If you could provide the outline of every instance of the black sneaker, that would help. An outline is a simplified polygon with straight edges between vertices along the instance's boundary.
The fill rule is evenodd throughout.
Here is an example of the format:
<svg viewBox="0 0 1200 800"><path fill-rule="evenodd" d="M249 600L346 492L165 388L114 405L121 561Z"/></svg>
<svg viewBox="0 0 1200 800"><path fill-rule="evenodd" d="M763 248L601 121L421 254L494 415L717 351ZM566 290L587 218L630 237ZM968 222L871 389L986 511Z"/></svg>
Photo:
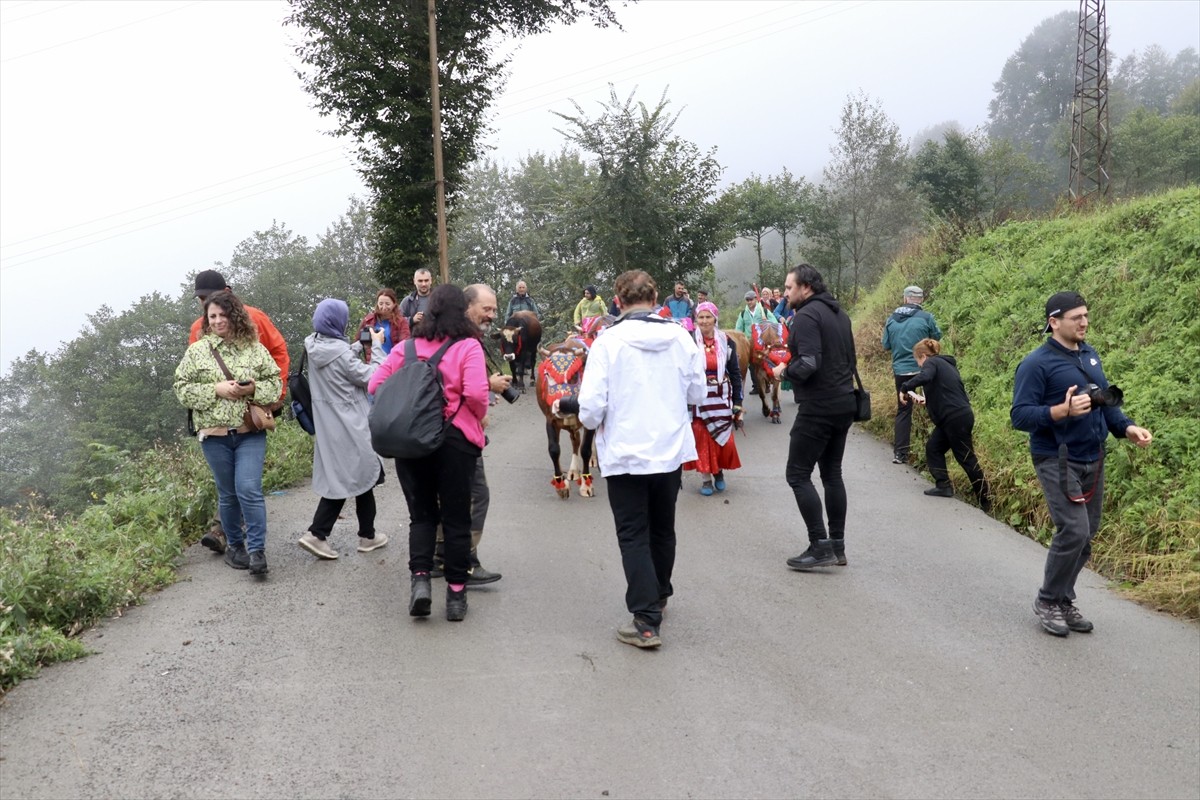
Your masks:
<svg viewBox="0 0 1200 800"><path fill-rule="evenodd" d="M455 592L447 585L446 598L446 619L449 621L462 621L466 616L468 604L466 588L460 591Z"/></svg>
<svg viewBox="0 0 1200 800"><path fill-rule="evenodd" d="M788 559L787 564L791 569L803 571L819 567L837 565L837 559L832 550L831 541L827 538L811 542L810 547L800 555Z"/></svg>
<svg viewBox="0 0 1200 800"><path fill-rule="evenodd" d="M924 490L924 494L928 496L941 497L945 497L949 498L954 496L954 492L953 488L935 486L928 489Z"/></svg>
<svg viewBox="0 0 1200 800"><path fill-rule="evenodd" d="M430 576L425 574L411 576L411 591L409 611L410 616L419 617L429 616L431 612L431 591Z"/></svg>
<svg viewBox="0 0 1200 800"><path fill-rule="evenodd" d="M226 564L232 568L240 570L245 570L249 568L249 558L244 543L233 545L228 545L224 555L224 560Z"/></svg>
<svg viewBox="0 0 1200 800"><path fill-rule="evenodd" d="M1045 631L1056 636L1065 637L1070 633L1070 629L1066 623L1061 606L1057 604L1047 603L1038 599L1033 603L1033 609Z"/></svg>
<svg viewBox="0 0 1200 800"><path fill-rule="evenodd" d="M907 458L903 456L899 455L894 455L892 461L893 464L907 464Z"/></svg>
<svg viewBox="0 0 1200 800"><path fill-rule="evenodd" d="M1060 604L1060 608L1066 626L1073 632L1086 633L1092 632L1094 628L1093 623L1083 617L1079 610L1070 602L1067 601Z"/></svg>
<svg viewBox="0 0 1200 800"><path fill-rule="evenodd" d="M468 569L468 579L466 585L469 587L490 584L498 581L502 578L502 574L489 571L478 564Z"/></svg>
<svg viewBox="0 0 1200 800"><path fill-rule="evenodd" d="M838 566L846 566L848 563L845 553L845 539L831 539L832 550Z"/></svg>
<svg viewBox="0 0 1200 800"><path fill-rule="evenodd" d="M263 575L269 572L269 570L264 551L256 551L249 553L248 564L250 574L255 575Z"/></svg>

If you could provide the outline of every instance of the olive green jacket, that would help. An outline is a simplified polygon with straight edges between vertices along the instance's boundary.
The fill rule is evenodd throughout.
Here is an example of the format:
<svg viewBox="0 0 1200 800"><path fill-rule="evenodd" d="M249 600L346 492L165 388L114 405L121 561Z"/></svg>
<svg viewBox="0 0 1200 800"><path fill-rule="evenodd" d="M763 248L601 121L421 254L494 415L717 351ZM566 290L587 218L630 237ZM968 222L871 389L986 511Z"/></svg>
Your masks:
<svg viewBox="0 0 1200 800"><path fill-rule="evenodd" d="M279 399L282 391L282 380L278 366L264 346L256 340L252 343L228 342L214 334L208 334L189 346L175 373L174 390L182 406L194 410L194 423L197 428L222 427L236 428L242 425L247 399L263 405L271 405ZM228 379L212 354L210 347L215 347L236 380L255 380L255 392L251 398L232 400L221 399L216 393L216 384Z"/></svg>

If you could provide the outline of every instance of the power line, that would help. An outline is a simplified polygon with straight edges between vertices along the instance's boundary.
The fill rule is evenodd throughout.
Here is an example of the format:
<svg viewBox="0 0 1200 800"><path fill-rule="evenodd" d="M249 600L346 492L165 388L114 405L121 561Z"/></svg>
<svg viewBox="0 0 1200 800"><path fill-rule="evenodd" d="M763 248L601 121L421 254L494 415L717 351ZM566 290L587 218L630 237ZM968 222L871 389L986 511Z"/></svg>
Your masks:
<svg viewBox="0 0 1200 800"><path fill-rule="evenodd" d="M193 6L202 4L198 0L153 15L89 34L81 37L41 48L27 53L0 60L0 64L16 61L51 50L60 48L148 21L153 19L180 11Z"/></svg>
<svg viewBox="0 0 1200 800"><path fill-rule="evenodd" d="M19 17L11 19L3 20L3 24L8 25L48 13L61 10L70 6L78 4L79 0L73 0L60 6L56 6ZM21 6L25 5L29 5L32 3L22 3ZM15 8L20 6L12 6Z"/></svg>

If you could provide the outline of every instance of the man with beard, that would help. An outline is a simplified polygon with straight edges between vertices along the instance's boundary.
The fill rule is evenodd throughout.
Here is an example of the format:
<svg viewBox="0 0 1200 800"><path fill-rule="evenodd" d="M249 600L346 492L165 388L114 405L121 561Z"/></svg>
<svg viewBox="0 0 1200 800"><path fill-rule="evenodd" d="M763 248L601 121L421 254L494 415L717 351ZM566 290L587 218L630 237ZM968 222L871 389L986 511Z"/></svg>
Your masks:
<svg viewBox="0 0 1200 800"><path fill-rule="evenodd" d="M1153 441L1150 431L1137 426L1119 410L1119 390L1108 385L1097 351L1085 342L1090 320L1085 299L1077 292L1060 292L1050 297L1045 308L1049 338L1023 360L1016 370L1010 419L1014 428L1030 433L1030 449L1035 470L1056 529L1046 557L1043 583L1032 608L1044 630L1055 636L1092 632L1093 626L1074 605L1076 579L1090 557L1092 540L1099 527L1103 503L1105 443L1109 434L1146 448Z"/></svg>
<svg viewBox="0 0 1200 800"><path fill-rule="evenodd" d="M818 567L846 564L844 539L847 508L847 497L842 475L842 462L848 432L853 422L856 405L853 376L856 368L856 355L850 318L826 288L821 275L813 266L801 263L786 276L785 295L795 312L789 334L790 361L775 368L776 379L790 379L800 404L791 432L786 476L807 529L810 546L805 552L786 561L790 568L803 571ZM815 467L820 469L828 527L822 515L822 501L811 479Z"/></svg>
<svg viewBox="0 0 1200 800"><path fill-rule="evenodd" d="M428 305L432 289L432 274L429 269L422 268L415 271L414 276L414 284L415 290L402 300L399 307L400 313L408 319L410 329L423 319L425 310Z"/></svg>
<svg viewBox="0 0 1200 800"><path fill-rule="evenodd" d="M489 571L481 565L477 552L482 535L490 502L490 493L484 469L484 459L480 457L473 477L471 501L471 547L467 586L478 586L497 582L503 577L501 573ZM485 284L473 284L466 287L463 293L468 305L467 316L479 329L481 336L489 330L497 315L497 299L493 290ZM495 393L503 393L510 385L512 378L494 370L489 377L489 390ZM432 577L440 577L444 575L442 551L442 534L439 528ZM482 425L487 430L489 418L485 417Z"/></svg>

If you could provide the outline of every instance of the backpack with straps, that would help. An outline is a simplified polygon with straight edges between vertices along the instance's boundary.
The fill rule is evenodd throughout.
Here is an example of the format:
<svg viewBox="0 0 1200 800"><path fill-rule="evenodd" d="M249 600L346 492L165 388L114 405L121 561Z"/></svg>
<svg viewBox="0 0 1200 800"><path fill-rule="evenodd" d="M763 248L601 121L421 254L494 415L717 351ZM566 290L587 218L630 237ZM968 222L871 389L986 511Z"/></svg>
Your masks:
<svg viewBox="0 0 1200 800"><path fill-rule="evenodd" d="M295 418L305 432L311 435L315 435L315 422L312 413L312 397L308 378L305 372L307 357L307 351L306 346L302 351L298 368L294 371L289 373L287 380L288 389L291 399L291 407Z"/></svg>
<svg viewBox="0 0 1200 800"><path fill-rule="evenodd" d="M444 354L456 340L446 340L427 361L417 357L414 338L404 340L404 365L389 377L377 391L369 417L369 426L374 450L382 457L413 459L430 455L442 446L450 420L445 417L446 400L438 365Z"/></svg>

